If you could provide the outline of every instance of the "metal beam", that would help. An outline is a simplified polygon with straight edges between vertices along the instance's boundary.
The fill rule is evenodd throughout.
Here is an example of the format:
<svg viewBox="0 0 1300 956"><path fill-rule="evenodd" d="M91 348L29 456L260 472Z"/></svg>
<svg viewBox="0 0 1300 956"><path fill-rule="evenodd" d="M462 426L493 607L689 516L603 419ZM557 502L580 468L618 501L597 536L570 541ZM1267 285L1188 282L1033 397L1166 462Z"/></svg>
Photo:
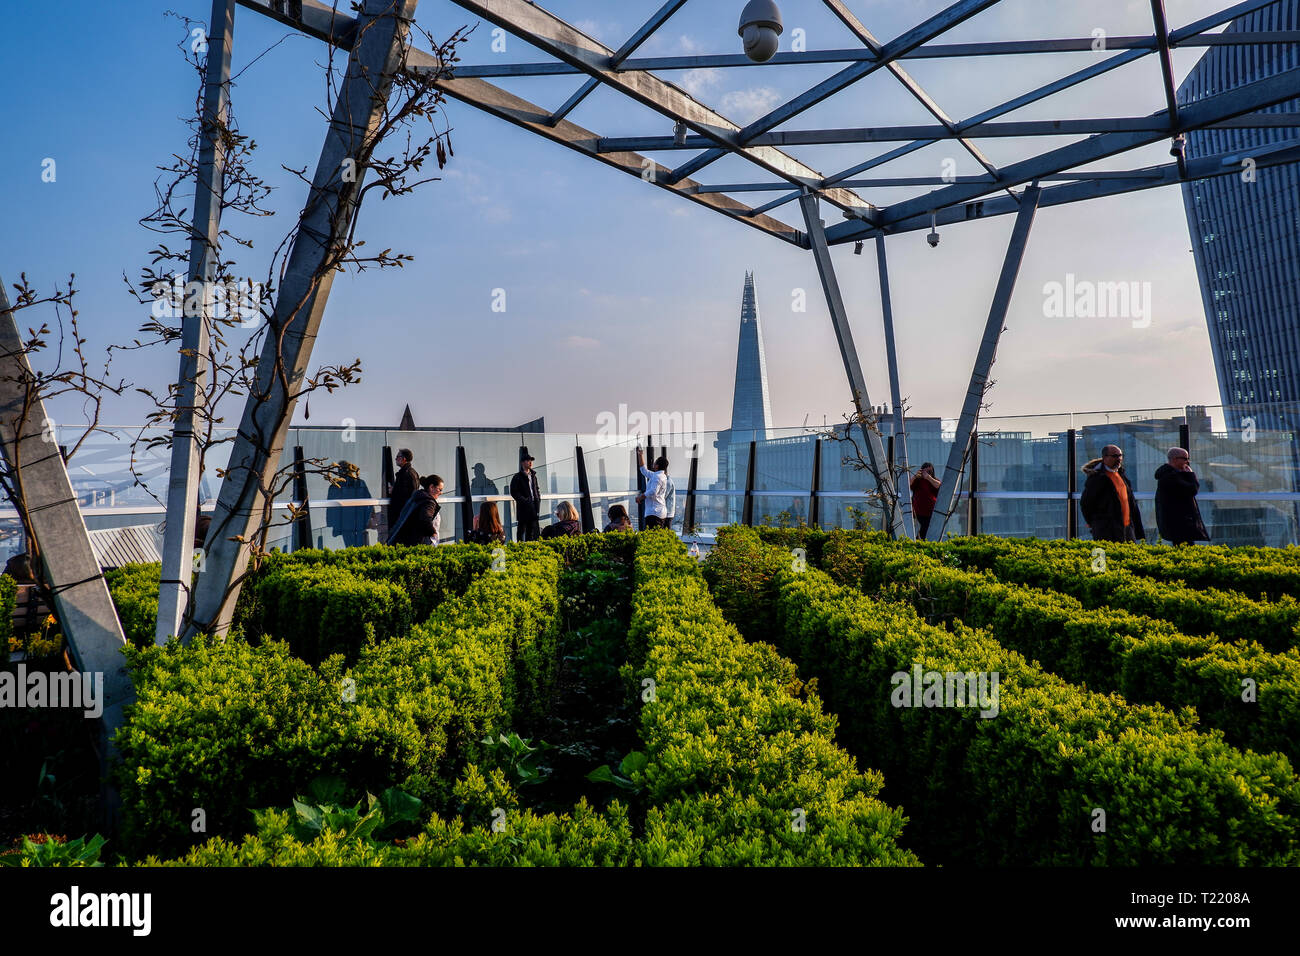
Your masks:
<svg viewBox="0 0 1300 956"><path fill-rule="evenodd" d="M540 7L523 0L452 0L458 5L508 30L547 53L573 65L613 89L674 120L682 120L689 128L731 151L798 186L821 183L821 174L788 155L771 147L743 148L737 140L740 128L725 117L696 100L683 90L649 73L638 71L614 71L610 66L615 53L607 47ZM827 192L825 198L834 205L872 217L875 209L869 203L847 190L834 189ZM668 180L674 182L684 178L674 172Z"/></svg>
<svg viewBox="0 0 1300 956"><path fill-rule="evenodd" d="M855 410L861 415L872 406L853 338L851 328L827 244L816 197L805 193L799 199L813 256L823 288L850 388ZM875 476L883 507L895 536L905 533L901 511L896 505L897 497L879 433L863 425L862 432L870 466Z"/></svg>
<svg viewBox="0 0 1300 956"><path fill-rule="evenodd" d="M1179 112L1172 63L1169 33L1163 0L1151 0L1152 16L1159 47L1162 83L1164 89L1171 132L1176 134L1179 130ZM1181 174L1186 175L1185 151L1175 149L1175 153Z"/></svg>
<svg viewBox="0 0 1300 956"><path fill-rule="evenodd" d="M1004 187L1030 181L1044 175L1079 166L1155 142L1167 136L1168 132L1115 132L1098 135L1003 168L995 186L965 184L949 186L920 197L903 201L879 211L879 225L889 226L913 216L961 203ZM1294 68L1188 105L1182 110L1180 128L1194 130L1246 113L1261 109L1300 95L1300 68ZM858 222L845 222L828 229L828 238L833 242L862 238L868 228ZM1168 116L1163 111L1152 116L1164 118L1168 130Z"/></svg>
<svg viewBox="0 0 1300 956"><path fill-rule="evenodd" d="M743 54L714 54L629 58L617 68L630 71L666 71L855 62L875 62L878 58L872 51L860 48L846 48L796 52L778 52L768 61L756 63ZM934 59L1086 52L1094 51L1096 38L1082 38L1000 41L948 44L926 44L899 56L898 60ZM463 78L510 78L534 76L579 75L581 70L563 61L473 64L456 67L456 76ZM1179 47L1198 48L1268 44L1300 43L1300 31L1242 31L1186 37L1176 42ZM1109 51L1137 50L1144 56L1159 48L1154 36L1114 36L1106 38L1105 49Z"/></svg>
<svg viewBox="0 0 1300 956"><path fill-rule="evenodd" d="M92 678L99 674L102 709L97 747L102 769L106 769L113 754L112 736L124 723L123 707L134 700L134 690L122 651L126 643L114 605L94 551L59 448L50 429L44 402L28 393L35 378L3 283L0 279L0 447L23 501L13 503L25 509L60 624L76 669Z"/></svg>
<svg viewBox="0 0 1300 956"><path fill-rule="evenodd" d="M991 175L996 176L997 168L975 144L957 132L953 121L911 75L898 62L888 62L886 67L904 87L941 125L949 135L957 137L958 141L977 162ZM850 12L841 0L822 0L848 29L868 48L880 55L883 48L874 36L857 17Z"/></svg>
<svg viewBox="0 0 1300 956"><path fill-rule="evenodd" d="M961 131L1021 108L1142 58L1158 45L1153 37L1146 48L1129 50L1013 98L967 119L957 126ZM1173 32L1170 38L1175 45L1195 45L1202 31L1216 27L1276 1L1272 0L1245 0L1235 6L1208 16ZM825 184L840 183L860 173L929 145L935 140L926 139L914 142L890 152L827 177ZM1116 48L1112 38L1107 39L1107 49Z"/></svg>
<svg viewBox="0 0 1300 956"><path fill-rule="evenodd" d="M419 0L364 0L358 19L357 37L320 155L309 196L285 264L271 322L222 485L207 541L208 557L196 589L194 623L187 634L202 631L224 634L228 629L238 586L250 558L248 540L258 526L267 496L263 482L278 467L298 389L303 382L335 272L330 264L339 244L345 241L356 210L365 175L364 163L345 179L345 161L358 156L383 119L393 75L401 68L402 45ZM282 367L287 387L276 371Z"/></svg>
<svg viewBox="0 0 1300 956"><path fill-rule="evenodd" d="M793 146L907 141L921 138L931 142L949 139L1016 138L1047 136L1071 136L1121 131L1168 131L1162 114L1142 117L1116 117L981 123L974 126L915 125L883 127L859 127L777 131L766 133L754 139L756 145ZM597 142L597 151L633 150L647 151L692 150L707 144L703 137L689 135L680 146L672 136L601 137ZM1254 112L1201 127L1205 129L1251 129L1294 128L1300 126L1300 114ZM788 183L777 183L772 188L789 188Z"/></svg>
<svg viewBox="0 0 1300 956"><path fill-rule="evenodd" d="M994 4L1000 0L960 0L897 38L877 51L877 60L853 64L753 122L740 131L736 139L738 145L747 145L756 136L770 130L856 82L909 50L914 49ZM727 150L710 150L673 171L676 177L692 175L725 154Z"/></svg>
<svg viewBox="0 0 1300 956"><path fill-rule="evenodd" d="M902 514L903 534L910 538L914 535L911 504L910 483L907 472L908 458L904 414L899 377L885 242L885 237L881 235L876 238L877 265L882 307L882 315L893 417L892 443L894 451L892 458L899 466L898 471L902 481L897 485L900 510Z"/></svg>
<svg viewBox="0 0 1300 956"><path fill-rule="evenodd" d="M957 489L961 479L964 455L971 440L984 399L985 390L1029 235L1040 198L1040 188L1035 182L1021 194L1019 208L965 398L961 415L937 496L934 515L943 517L941 521L931 521L927 534L927 540L941 540L956 499Z"/></svg>
<svg viewBox="0 0 1300 956"><path fill-rule="evenodd" d="M206 433L207 357L213 299L203 294L197 315L187 307L193 299L187 293L182 304L182 327L175 423L173 427L155 643L160 645L182 632L182 623L189 600L194 568L194 542L200 478L200 432ZM223 132L229 117L229 93L235 0L213 0L209 23L204 104L201 122L193 222L186 282L202 282L204 290L211 288L219 269L218 258L226 150Z"/></svg>
<svg viewBox="0 0 1300 956"><path fill-rule="evenodd" d="M1133 178L1102 178L1077 181L1043 190L1038 207L1056 206L1175 184L1183 179L1177 164L1172 163L1134 172ZM1300 138L1258 147L1254 150L1217 154L1188 161L1187 179L1194 180L1241 174L1243 160L1250 158L1259 170L1300 160ZM950 225L975 219L985 219L1017 212L1020 204L1004 195L990 199L938 210L935 215L936 225ZM888 226L887 234L893 235L930 228L931 218L928 212ZM863 238L876 236L882 230L870 230ZM844 239L839 242L857 241L853 239Z"/></svg>
<svg viewBox="0 0 1300 956"><path fill-rule="evenodd" d="M685 196L700 205L795 245L805 244L801 232L727 197L696 196L690 191L699 185L690 181L674 184L668 182L668 169L637 153L599 154L594 148L600 139L598 135L566 120L551 124L551 111L482 80L474 79L443 79L435 84L445 94L521 128L674 193ZM304 18L299 30L348 52L355 33L355 21L342 14L328 18L329 9L315 0L303 0ZM416 47L408 51L405 71L414 75L436 72L443 68L435 56ZM267 14L269 0L238 0L239 5Z"/></svg>

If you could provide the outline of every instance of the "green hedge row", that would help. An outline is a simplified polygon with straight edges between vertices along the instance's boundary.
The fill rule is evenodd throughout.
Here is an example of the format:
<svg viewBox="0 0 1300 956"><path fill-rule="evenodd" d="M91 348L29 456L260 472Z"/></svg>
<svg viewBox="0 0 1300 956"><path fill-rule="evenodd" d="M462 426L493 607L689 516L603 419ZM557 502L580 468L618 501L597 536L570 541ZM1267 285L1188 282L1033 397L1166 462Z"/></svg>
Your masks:
<svg viewBox="0 0 1300 956"><path fill-rule="evenodd" d="M223 642L200 637L190 644L127 650L137 697L116 740L120 754L124 844L132 851L166 852L190 844L196 808L206 816L206 832L233 836L247 832L249 807L284 806L311 778L330 772L374 793L395 785L437 807L447 802L455 769L474 759L476 742L490 730L512 724L518 707L535 707L553 670L539 661L556 656L559 560L550 550L538 548L512 556L501 572L481 575L461 597L444 603L427 622L381 644L365 646L355 667L346 672L339 656L324 661L318 669L292 655L287 644L270 639L257 647L235 636Z"/></svg>
<svg viewBox="0 0 1300 956"><path fill-rule="evenodd" d="M137 647L144 648L154 644L160 586L161 564L156 562L147 564L134 564L107 570L104 574L127 641Z"/></svg>
<svg viewBox="0 0 1300 956"><path fill-rule="evenodd" d="M1196 733L1181 714L1083 690L1045 672L982 633L954 623L951 630L927 624L910 605L875 601L813 569L794 570L788 553L765 545L749 530L723 532L708 559L715 590L727 591L735 569L767 568L761 588L723 597L724 603L764 602L782 648L817 678L829 704L839 713L848 740L884 770L892 790L915 822L923 842L954 861L985 865L1178 864L1294 864L1300 861L1300 784L1285 757L1241 752L1227 745L1220 732ZM910 676L916 666L924 672L999 674L998 715L982 718L978 707L899 707L897 675Z"/></svg>
<svg viewBox="0 0 1300 956"><path fill-rule="evenodd" d="M143 863L149 866L421 866L624 866L633 863L633 835L626 809L615 803L602 813L583 803L570 814L541 816L527 809L510 815L506 829L499 833L482 826L466 830L461 820L444 821L436 815L421 834L400 844L372 842L329 830L309 843L300 842L291 830L288 813L273 811L259 816L257 833L236 843L216 838L178 859L164 862L153 856Z"/></svg>
<svg viewBox="0 0 1300 956"><path fill-rule="evenodd" d="M1089 610L1067 595L999 582L986 573L953 569L926 555L879 543L837 536L826 545L822 567L836 581L874 595L880 592L907 600L933 624L956 617L971 627L986 627L1001 644L1025 655L1068 681L1122 694L1130 702L1161 703L1171 708L1194 707L1206 725L1220 729L1232 744L1263 752L1280 751L1300 766L1300 649L1273 654L1256 643L1224 644L1212 637L1183 635L1167 622L1110 609ZM1253 702L1242 700L1246 680L1253 682Z"/></svg>
<svg viewBox="0 0 1300 956"><path fill-rule="evenodd" d="M9 659L9 645L14 633L13 626L13 618L16 608L16 601L17 585L14 579L8 575L0 574L0 664L7 663Z"/></svg>
<svg viewBox="0 0 1300 956"><path fill-rule="evenodd" d="M354 662L363 647L409 633L412 624L426 620L441 603L465 592L475 578L485 572L491 564L489 552L477 547L425 547L388 549L386 554L353 556L354 549L338 552L345 560L321 561L308 551L270 560L249 585L250 597L241 627L251 638L267 634L287 642L295 654L314 664L337 652Z"/></svg>
<svg viewBox="0 0 1300 956"><path fill-rule="evenodd" d="M627 676L638 690L652 679L655 699L643 704L640 731L649 763L639 775L649 803L640 854L646 865L917 865L916 856L897 845L905 821L901 813L875 799L883 783L879 772L859 772L853 758L834 744L835 717L824 712L814 690L799 683L794 665L769 646L747 644L712 601L697 564L669 532L645 532L637 540Z"/></svg>
<svg viewBox="0 0 1300 956"><path fill-rule="evenodd" d="M943 543L941 553L954 556L965 566L988 570L999 580L1071 594L1089 608L1121 608L1133 613L1166 620L1186 634L1214 634L1225 641L1257 641L1271 651L1281 651L1300 644L1300 601L1286 594L1275 602L1256 601L1236 592L1193 588L1172 580L1155 580L1109 565L1109 548L1094 542L1106 554L1106 571L1094 571L1092 551L1054 551L1008 550L983 538L953 539Z"/></svg>

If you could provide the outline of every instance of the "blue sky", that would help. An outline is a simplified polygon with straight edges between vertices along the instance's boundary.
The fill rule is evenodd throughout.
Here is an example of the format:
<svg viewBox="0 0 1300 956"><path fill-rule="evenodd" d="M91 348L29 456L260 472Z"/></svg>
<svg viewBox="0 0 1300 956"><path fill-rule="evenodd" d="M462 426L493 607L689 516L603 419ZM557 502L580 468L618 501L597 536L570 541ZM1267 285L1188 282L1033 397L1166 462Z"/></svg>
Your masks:
<svg viewBox="0 0 1300 956"><path fill-rule="evenodd" d="M408 401L419 424L513 425L544 414L550 431L594 431L600 412L628 408L700 414L710 430L728 421L744 270L756 272L774 417L782 426L837 417L849 406L847 387L811 255L452 101L448 103L455 156L439 183L362 210L359 233L373 249L389 247L416 257L408 268L337 279L313 358L319 363L363 359L363 383L311 403L311 423L394 424ZM80 313L93 348L130 339L145 315L121 281L137 275L156 239L136 222L153 208L156 167L183 148L197 80L177 48L186 31L168 9L205 21L209 0L71 2L52 7L9 2L0 53L9 78L1 105L0 277L11 285L23 271L42 289L76 272ZM1218 394L1180 193L1169 188L1039 212L995 366L992 415L1217 403ZM915 414L953 416L960 408L1012 220L1004 218L944 228L937 250L917 231L888 240L902 386ZM233 226L256 239L238 272L257 277L303 201L306 189L279 166L314 167L323 132L323 46L241 7L236 17L233 102L241 130L258 142L258 170L275 185L275 218ZM907 69L959 120L1093 61L1093 53L1008 59L907 61ZM1007 0L949 33L947 41L1150 33L1149 3L1112 0L1083 4ZM825 65L707 71L666 76L740 123L750 120L839 69ZM1011 115L1010 119L1144 115L1164 108L1156 58L1151 57ZM798 117L783 128L929 123L929 116L888 77L878 74ZM834 252L873 402L888 399L874 258L841 246ZM1069 274L1079 280L1151 283L1151 326L1137 329L1128 319L1050 317L1043 289ZM739 52L736 22L742 0L691 0L639 53ZM660 5L659 0L547 0L544 6L615 48ZM670 134L668 120L601 89L570 118L605 135ZM809 49L853 47L853 37L815 0L786 0L784 50L798 27ZM857 0L848 4L881 39L889 39L942 8L941 2ZM462 63L542 60L543 55L514 36L496 53L485 22L463 47ZM950 155L963 175L980 171L962 151L938 143L882 171L935 176ZM176 370L173 354L121 359L116 372L136 384L162 388ZM557 107L581 82L569 75L500 82L543 106ZM822 172L845 168L887 147L831 146L788 150ZM447 0L422 0L418 22L440 38L475 19ZM1003 164L1069 140L982 140L993 162ZM1167 5L1175 28L1223 7L1224 3L1175 0ZM1169 161L1166 143L1098 165L1119 170ZM716 163L701 181L754 181L754 168L738 161ZM142 399L129 396L110 402L105 419L124 424L143 413ZM862 190L878 206L918 193L914 188ZM1175 51L1179 82L1202 51ZM57 181L41 182L46 157L57 161ZM506 312L492 311L494 289L506 289ZM794 224L797 205L776 212ZM793 311L802 289L808 311Z"/></svg>

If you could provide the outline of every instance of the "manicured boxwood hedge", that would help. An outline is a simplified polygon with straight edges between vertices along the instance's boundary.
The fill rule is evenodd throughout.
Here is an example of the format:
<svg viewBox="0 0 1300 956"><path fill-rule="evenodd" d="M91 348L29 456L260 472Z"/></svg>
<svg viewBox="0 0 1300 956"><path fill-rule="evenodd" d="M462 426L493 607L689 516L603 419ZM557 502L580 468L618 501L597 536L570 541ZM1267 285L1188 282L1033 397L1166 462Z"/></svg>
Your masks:
<svg viewBox="0 0 1300 956"><path fill-rule="evenodd" d="M712 601L697 564L669 532L645 532L638 540L627 674L638 689L646 678L654 681L655 701L644 703L640 730L649 763L641 775L650 804L640 854L647 865L916 865L916 856L898 846L904 820L902 814L875 799L884 781L876 771L859 772L852 757L834 744L835 716L825 713L815 692L797 679L795 666L769 646L747 644ZM806 830L795 829L796 811L803 811Z"/></svg>
<svg viewBox="0 0 1300 956"><path fill-rule="evenodd" d="M437 807L448 801L456 769L474 757L476 741L492 728L508 726L519 707L535 707L546 693L555 654L559 560L551 550L539 547L513 554L500 573L484 573L461 597L443 604L428 621L381 644L365 646L355 667L345 672L341 657L329 658L316 669L292 655L286 643L269 639L258 647L236 636L222 642L200 637L186 648L175 641L164 648L127 649L138 697L116 739L122 762L123 839L132 852L165 852L193 842L191 826L194 808L204 809L208 832L234 836L246 831L251 807L283 806L315 776L331 772L376 793L395 785Z"/></svg>
<svg viewBox="0 0 1300 956"><path fill-rule="evenodd" d="M1211 588L1199 589L1179 583L1172 569L1167 580L1144 577L1110 564L1111 543L1089 542L1089 549L1071 548L1042 549L1003 544L1001 540L979 537L952 539L941 544L940 553L954 556L965 566L991 571L999 580L1071 594L1089 608L1111 607L1166 620L1186 634L1214 634L1224 640L1256 640L1271 652L1300 645L1300 601L1286 594L1273 601L1257 601L1237 592ZM1092 548L1103 548L1107 557L1106 572L1092 571Z"/></svg>
<svg viewBox="0 0 1300 956"><path fill-rule="evenodd" d="M16 607L16 598L17 586L15 580L8 575L0 574L0 664L6 663L9 658L9 646L13 633L13 618Z"/></svg>
<svg viewBox="0 0 1300 956"><path fill-rule="evenodd" d="M830 539L821 564L834 580L873 595L884 593L908 601L932 623L956 618L973 627L987 627L1000 644L1019 652L1067 680L1105 691L1117 691L1131 702L1158 702L1172 708L1194 706L1205 725L1220 728L1233 745L1263 752L1280 751L1300 765L1300 649L1272 654L1255 642L1226 644L1210 636L1183 635L1167 622L1112 609L1085 609L1076 599L1055 592L1002 583L986 573L951 568L923 554L845 535ZM1243 701L1244 680L1254 681L1254 702Z"/></svg>
<svg viewBox="0 0 1300 956"><path fill-rule="evenodd" d="M145 564L134 564L105 571L105 577L128 643L141 648L153 645L157 619L161 569L160 562Z"/></svg>
<svg viewBox="0 0 1300 956"><path fill-rule="evenodd" d="M1113 864L1248 865L1300 863L1300 783L1284 757L1239 752L1216 731L1200 734L1186 724L1187 716L1084 690L1047 673L981 632L955 623L951 630L926 624L909 605L875 601L813 569L794 571L788 552L765 546L751 530L723 532L709 557L710 578L723 605L764 604L781 647L819 680L819 687L839 715L848 741L885 772L891 797L909 813L916 838L951 861L981 864ZM914 665L938 672L997 672L1000 676L999 714L986 720L972 707L898 708L891 703L892 675L911 672ZM1097 808L1106 811L1106 832L1093 832ZM744 582L727 595L732 579ZM755 590L753 567L761 570Z"/></svg>

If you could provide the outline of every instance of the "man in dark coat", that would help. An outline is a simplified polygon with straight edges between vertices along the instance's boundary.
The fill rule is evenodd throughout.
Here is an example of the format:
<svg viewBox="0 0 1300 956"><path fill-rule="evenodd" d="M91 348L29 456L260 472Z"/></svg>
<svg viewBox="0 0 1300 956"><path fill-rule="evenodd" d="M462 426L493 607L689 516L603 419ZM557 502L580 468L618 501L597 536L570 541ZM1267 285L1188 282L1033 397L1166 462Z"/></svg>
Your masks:
<svg viewBox="0 0 1300 956"><path fill-rule="evenodd" d="M420 484L419 476L412 466L412 451L406 447L398 450L395 461L398 469L389 492L388 519L388 527L391 531L396 526L398 518L407 502L416 491Z"/></svg>
<svg viewBox="0 0 1300 956"><path fill-rule="evenodd" d="M1103 448L1101 458L1092 460L1082 468L1087 477L1080 499L1080 508L1085 521L1091 530L1094 540L1119 542L1145 540L1145 535L1137 502L1133 494L1130 482L1122 467L1123 453L1116 445L1108 445Z"/></svg>
<svg viewBox="0 0 1300 956"><path fill-rule="evenodd" d="M421 479L421 487L412 495L390 531L388 544L399 545L437 545L439 537L440 506L437 500L443 491L444 483L438 475L429 475Z"/></svg>
<svg viewBox="0 0 1300 956"><path fill-rule="evenodd" d="M534 458L526 453L521 459L519 472L512 477L510 484L510 494L515 504L517 516L516 541L531 541L538 540L540 535L539 519L541 500L536 473L533 469Z"/></svg>
<svg viewBox="0 0 1300 956"><path fill-rule="evenodd" d="M1209 536L1201 517L1196 499L1200 482L1191 467L1188 450L1173 447L1167 454L1167 462L1154 472L1157 485L1155 499L1156 518L1160 536L1176 545L1202 540L1209 541Z"/></svg>

